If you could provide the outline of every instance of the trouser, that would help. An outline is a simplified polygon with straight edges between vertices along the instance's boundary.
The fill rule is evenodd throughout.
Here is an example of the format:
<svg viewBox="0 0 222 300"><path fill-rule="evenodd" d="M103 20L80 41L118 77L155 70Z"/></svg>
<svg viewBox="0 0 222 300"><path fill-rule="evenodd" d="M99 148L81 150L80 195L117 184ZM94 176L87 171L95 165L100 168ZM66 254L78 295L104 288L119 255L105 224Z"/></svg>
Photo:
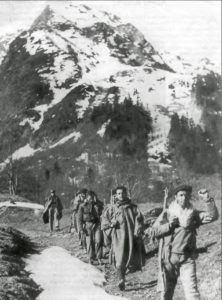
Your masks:
<svg viewBox="0 0 222 300"><path fill-rule="evenodd" d="M57 208L55 208L51 207L50 209L49 207L49 225L51 233L53 230L53 226L55 222L55 228L58 229L59 229L59 225L58 212Z"/></svg>
<svg viewBox="0 0 222 300"><path fill-rule="evenodd" d="M89 259L93 259L96 255L97 260L102 258L102 234L99 223L97 224L90 222L86 222L85 225L86 244L86 245L88 257Z"/></svg>
<svg viewBox="0 0 222 300"><path fill-rule="evenodd" d="M196 270L196 265L195 260L191 258L187 258L184 262L178 262L178 255L172 253L171 258L171 265L167 264L164 266L165 288L163 292L161 294L161 300L172 300L173 298L174 292L177 282L179 276L182 283L185 295L186 300L200 300L200 296L197 285Z"/></svg>
<svg viewBox="0 0 222 300"><path fill-rule="evenodd" d="M73 227L78 234L78 228L77 221L76 216L77 218L76 212L73 212L71 216L70 233L71 231L71 230Z"/></svg>
<svg viewBox="0 0 222 300"><path fill-rule="evenodd" d="M104 252L105 256L106 254L110 255L111 249L112 244L111 233L110 229L109 229L105 231L103 231L103 243L105 250L104 248L105 252L104 250L105 254Z"/></svg>
<svg viewBox="0 0 222 300"><path fill-rule="evenodd" d="M125 277L126 269L124 266L118 266L116 269L116 270L118 281L125 281Z"/></svg>
<svg viewBox="0 0 222 300"><path fill-rule="evenodd" d="M129 256L129 241L127 237L124 244L124 255L122 259L122 261L116 261L116 265L118 281L121 282L121 281L125 282L125 276L126 272L128 265L127 267L127 263Z"/></svg>

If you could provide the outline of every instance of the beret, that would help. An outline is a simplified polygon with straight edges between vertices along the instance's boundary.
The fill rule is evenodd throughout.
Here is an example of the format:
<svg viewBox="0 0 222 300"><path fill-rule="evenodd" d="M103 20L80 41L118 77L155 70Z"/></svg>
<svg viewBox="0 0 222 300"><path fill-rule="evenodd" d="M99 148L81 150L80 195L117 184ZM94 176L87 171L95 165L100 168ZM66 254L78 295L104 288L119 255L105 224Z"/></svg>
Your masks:
<svg viewBox="0 0 222 300"><path fill-rule="evenodd" d="M192 187L188 185L181 185L177 186L174 190L174 194L176 195L179 191L186 191L190 193L192 192Z"/></svg>

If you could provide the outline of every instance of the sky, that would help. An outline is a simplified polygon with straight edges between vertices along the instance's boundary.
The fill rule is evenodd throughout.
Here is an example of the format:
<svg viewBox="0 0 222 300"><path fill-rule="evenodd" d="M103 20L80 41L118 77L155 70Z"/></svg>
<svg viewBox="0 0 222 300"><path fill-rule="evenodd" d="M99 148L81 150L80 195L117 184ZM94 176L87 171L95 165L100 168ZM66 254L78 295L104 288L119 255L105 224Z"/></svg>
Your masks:
<svg viewBox="0 0 222 300"><path fill-rule="evenodd" d="M207 57L219 67L221 64L221 1L73 1L76 3L83 3L95 8L116 14L125 22L130 22L140 30L157 51L168 51L176 55L179 55L190 62L196 62L203 57ZM20 28L27 29L50 1L0 1L0 36L6 32L12 32Z"/></svg>

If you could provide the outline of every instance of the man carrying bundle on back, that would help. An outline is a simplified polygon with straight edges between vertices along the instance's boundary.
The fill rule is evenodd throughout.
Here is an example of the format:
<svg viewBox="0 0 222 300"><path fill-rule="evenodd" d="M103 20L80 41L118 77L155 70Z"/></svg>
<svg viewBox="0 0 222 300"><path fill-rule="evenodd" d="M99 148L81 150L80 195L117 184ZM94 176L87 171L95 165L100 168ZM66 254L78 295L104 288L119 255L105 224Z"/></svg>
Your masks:
<svg viewBox="0 0 222 300"><path fill-rule="evenodd" d="M79 208L82 203L84 203L84 201L86 197L87 189L83 188L84 189L79 190L75 195L74 199L71 200L71 210L72 208L71 222L69 230L70 233L71 231L71 230L74 226L75 231L79 234L78 226L77 221L77 216ZM79 238L80 240L80 237Z"/></svg>
<svg viewBox="0 0 222 300"><path fill-rule="evenodd" d="M161 291L161 300L172 300L179 275L182 282L185 294L186 300L199 300L200 297L197 285L196 270L195 257L196 259L196 229L200 226L215 221L218 217L218 212L213 199L209 195L208 191L205 189L200 190L198 194L200 198L205 204L205 211L195 210L190 202L192 190L192 187L187 185L179 185L174 192L175 198L170 205L168 209L165 209L155 222L151 230L152 236L163 240L162 249L159 249L160 260L158 284L158 290Z"/></svg>
<svg viewBox="0 0 222 300"><path fill-rule="evenodd" d="M99 264L102 264L101 257L102 259L102 234L100 226L100 217L102 210L101 204L94 192L88 190L84 203L81 204L78 211L77 218L78 228L82 237L84 234L86 241L86 248L88 256L88 260L91 265L95 257L97 259Z"/></svg>

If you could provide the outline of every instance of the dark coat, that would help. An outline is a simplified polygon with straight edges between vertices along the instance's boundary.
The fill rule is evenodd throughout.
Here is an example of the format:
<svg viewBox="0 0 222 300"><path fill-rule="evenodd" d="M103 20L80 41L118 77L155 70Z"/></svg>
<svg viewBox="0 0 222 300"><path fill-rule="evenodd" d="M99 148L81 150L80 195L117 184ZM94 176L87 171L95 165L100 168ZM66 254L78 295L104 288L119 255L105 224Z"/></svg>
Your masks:
<svg viewBox="0 0 222 300"><path fill-rule="evenodd" d="M143 217L137 206L128 199L125 201L118 202L108 207L106 213L103 214L102 219L102 229L105 230L112 230L111 234L112 244L112 249L115 259L116 267L121 267L125 268L129 267L134 269L140 269L144 263L144 248L142 239L143 225ZM111 226L115 223L114 227Z"/></svg>
<svg viewBox="0 0 222 300"><path fill-rule="evenodd" d="M62 217L62 214L63 206L60 199L57 195L53 195L55 196L50 196L46 201L43 213L43 216L42 216L44 224L50 223L49 222L49 209L53 206L57 209L58 215L58 219L59 221Z"/></svg>
<svg viewBox="0 0 222 300"><path fill-rule="evenodd" d="M84 226L86 223L87 222L91 222L96 224L100 223L100 208L94 203L89 203L88 202L80 204L79 209L77 215L77 222L79 230L83 230Z"/></svg>

